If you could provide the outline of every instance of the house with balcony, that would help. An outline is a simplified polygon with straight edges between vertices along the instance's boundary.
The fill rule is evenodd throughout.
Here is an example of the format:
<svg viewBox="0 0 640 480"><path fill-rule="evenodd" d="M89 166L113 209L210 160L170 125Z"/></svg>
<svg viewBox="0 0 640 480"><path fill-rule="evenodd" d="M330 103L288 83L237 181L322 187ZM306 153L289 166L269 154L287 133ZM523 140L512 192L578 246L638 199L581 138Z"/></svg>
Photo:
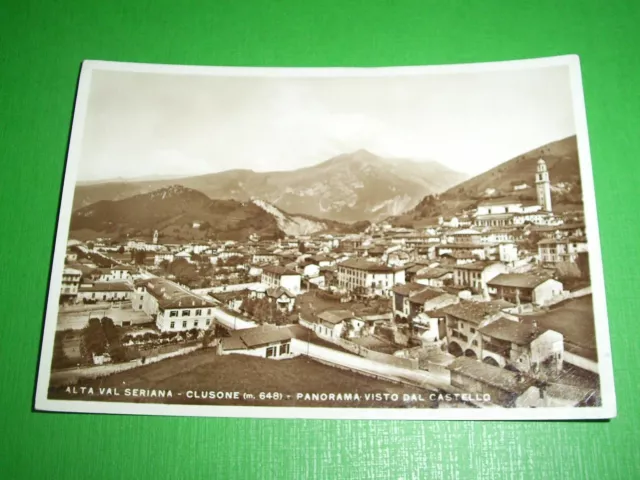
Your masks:
<svg viewBox="0 0 640 480"><path fill-rule="evenodd" d="M251 259L252 264L273 264L275 265L279 263L280 259L279 255L273 252L265 251L258 251L252 255L252 261Z"/></svg>
<svg viewBox="0 0 640 480"><path fill-rule="evenodd" d="M305 326L315 332L319 337L331 340L345 336L350 337L357 336L366 323L351 311L347 310L330 310L319 313L310 321L305 322Z"/></svg>
<svg viewBox="0 0 640 480"><path fill-rule="evenodd" d="M479 261L462 265L457 265L453 267L453 283L456 287L473 289L477 292L484 292L487 287L487 282L499 275L507 272L507 267L500 262L490 261Z"/></svg>
<svg viewBox="0 0 640 480"><path fill-rule="evenodd" d="M63 270L60 294L60 303L70 303L76 301L77 298L82 276L82 271L69 267L65 267Z"/></svg>
<svg viewBox="0 0 640 480"><path fill-rule="evenodd" d="M453 270L448 268L432 267L418 269L413 278L413 282L437 288L443 288L449 281L453 279Z"/></svg>
<svg viewBox="0 0 640 480"><path fill-rule="evenodd" d="M77 297L79 301L87 301L88 303L105 302L121 302L131 300L133 293L133 287L130 283L126 282L108 281L110 282L97 282L89 284L84 284L79 287Z"/></svg>
<svg viewBox="0 0 640 480"><path fill-rule="evenodd" d="M579 255L589 252L586 237L565 237L563 238L547 238L538 242L538 253L541 264L553 264L563 262L576 262Z"/></svg>
<svg viewBox="0 0 640 480"><path fill-rule="evenodd" d="M484 363L502 367L510 367L511 369L527 373L536 374L543 368L552 373L556 373L562 370L563 366L564 345L562 333L542 327L540 327L535 323L527 323L503 317L478 329L481 333L480 352L480 357Z"/></svg>
<svg viewBox="0 0 640 480"><path fill-rule="evenodd" d="M133 306L141 310L154 319L157 327L161 332L170 331L184 331L194 329L204 330L210 327L214 319L213 313L216 305L212 300L207 300L179 285L164 278L155 277L136 282L135 286L136 290L135 296L142 299L136 298Z"/></svg>
<svg viewBox="0 0 640 480"><path fill-rule="evenodd" d="M266 288L266 297L269 302L275 302L276 306L280 311L289 313L292 312L295 305L296 297L293 293L282 287Z"/></svg>
<svg viewBox="0 0 640 480"><path fill-rule="evenodd" d="M261 283L268 288L276 288L281 287L286 289L293 294L297 295L301 293L301 274L291 269L280 266L272 265L267 265L263 267L261 277Z"/></svg>
<svg viewBox="0 0 640 480"><path fill-rule="evenodd" d="M447 347L448 352L456 356L464 356L476 359L482 359L481 335L479 329L502 317L517 319L513 314L515 305L503 301L483 302L462 301L456 304L450 305L442 309L446 317Z"/></svg>
<svg viewBox="0 0 640 480"><path fill-rule="evenodd" d="M370 261L360 258L351 258L337 265L338 288L357 294L364 295L369 295L390 296L394 286L405 283L405 272L406 268L403 266L391 266L380 262Z"/></svg>
<svg viewBox="0 0 640 480"><path fill-rule="evenodd" d="M488 292L492 298L505 300L512 303L519 304L526 304L528 303L540 306L547 305L552 301L561 297L564 290L561 282L548 277L530 274L509 274L505 273L496 276L487 282Z"/></svg>

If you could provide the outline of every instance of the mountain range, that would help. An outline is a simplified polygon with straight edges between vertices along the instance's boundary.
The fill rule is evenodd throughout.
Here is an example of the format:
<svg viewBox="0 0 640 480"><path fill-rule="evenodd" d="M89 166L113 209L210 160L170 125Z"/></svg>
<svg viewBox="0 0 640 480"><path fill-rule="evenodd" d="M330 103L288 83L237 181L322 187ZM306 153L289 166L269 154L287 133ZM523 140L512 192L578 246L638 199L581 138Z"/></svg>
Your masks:
<svg viewBox="0 0 640 480"><path fill-rule="evenodd" d="M231 170L205 175L176 179L104 182L91 184L83 183L76 186L74 198L74 210L105 200L120 200L136 195L150 192L177 184L200 192L211 199L224 199L246 202L256 198L290 214L309 215L313 217L342 222L375 221L399 214L412 208L426 195L440 193L468 178L466 174L454 171L434 161L417 162L412 160L383 158L365 150L350 153L338 156L316 165L291 171L257 172L250 170Z"/></svg>
<svg viewBox="0 0 640 480"><path fill-rule="evenodd" d="M539 158L545 160L551 183L553 211L557 212L582 209L582 188L576 135L543 145L509 160L485 172L458 184L438 195L427 195L413 208L400 215L391 216L388 220L397 225L410 225L423 221L430 223L439 216L452 216L465 209L474 207L478 202L492 198L509 197L525 201L535 201L537 197L535 186L535 175Z"/></svg>
<svg viewBox="0 0 640 480"><path fill-rule="evenodd" d="M72 215L70 230L75 238L84 239L106 236L114 238L143 237L150 239L154 230L158 230L163 242L206 239L229 240L246 240L252 233L267 239L281 238L287 235L306 235L319 232L350 233L366 228L369 223L344 224L328 220L318 219L309 216L291 215L261 200L246 201L211 199L201 192L177 184L150 192L136 195L119 200L102 200L74 211Z"/></svg>

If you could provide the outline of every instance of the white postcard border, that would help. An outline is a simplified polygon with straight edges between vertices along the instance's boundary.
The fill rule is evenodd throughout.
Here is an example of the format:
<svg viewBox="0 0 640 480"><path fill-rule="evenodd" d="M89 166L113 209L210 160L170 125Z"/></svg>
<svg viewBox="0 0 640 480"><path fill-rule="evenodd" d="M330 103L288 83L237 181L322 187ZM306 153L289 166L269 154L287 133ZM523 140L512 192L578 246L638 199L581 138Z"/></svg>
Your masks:
<svg viewBox="0 0 640 480"><path fill-rule="evenodd" d="M190 66L98 61L90 60L83 62L76 99L53 257L35 400L35 409L45 411L89 413L215 417L343 419L465 420L557 420L608 419L616 416L616 403L603 271L592 168L579 57L575 54L545 58L468 64L425 66L356 68L299 68ZM58 312L58 306L78 168L81 156L82 142L93 70L107 70L184 75L291 77L381 77L399 75L445 74L535 69L558 66L569 66L583 196L588 243L602 406L596 407L570 408L502 408L462 409L396 408L390 407L370 408L284 407L151 404L48 399L51 364Z"/></svg>

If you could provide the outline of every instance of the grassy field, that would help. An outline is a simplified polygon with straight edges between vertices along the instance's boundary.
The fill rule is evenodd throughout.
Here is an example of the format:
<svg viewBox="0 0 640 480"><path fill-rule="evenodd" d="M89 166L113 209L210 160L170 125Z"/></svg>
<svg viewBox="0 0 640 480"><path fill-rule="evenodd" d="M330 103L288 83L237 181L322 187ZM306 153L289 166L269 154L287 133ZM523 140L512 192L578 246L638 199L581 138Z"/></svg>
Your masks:
<svg viewBox="0 0 640 480"><path fill-rule="evenodd" d="M312 407L389 407L402 408L415 407L428 408L434 406L428 400L414 403L402 402L402 394L421 394L426 400L428 391L383 381L327 366L304 357L285 360L271 360L240 355L217 356L212 349L198 351L192 354L170 359L83 383L82 386L94 388L94 395L80 395L67 392L63 389L50 389L49 398L72 400L88 400L120 402L225 405L293 406ZM362 397L361 401L316 401L296 399L297 393L358 393ZM241 397L246 393L254 395L254 400L206 399L187 398L187 391L240 392ZM157 398L124 396L125 389L172 390L172 398ZM364 394L399 394L399 401L389 402L364 399ZM261 392L282 393L282 400L259 399ZM121 396L99 394L99 388L117 388Z"/></svg>

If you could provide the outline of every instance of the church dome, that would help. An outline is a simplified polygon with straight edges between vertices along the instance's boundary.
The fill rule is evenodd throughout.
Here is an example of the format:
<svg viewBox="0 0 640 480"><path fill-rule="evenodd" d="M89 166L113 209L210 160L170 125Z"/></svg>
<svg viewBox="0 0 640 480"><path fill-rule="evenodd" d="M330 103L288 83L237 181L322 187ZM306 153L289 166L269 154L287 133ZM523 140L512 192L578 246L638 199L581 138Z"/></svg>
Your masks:
<svg viewBox="0 0 640 480"><path fill-rule="evenodd" d="M545 163L545 162L542 158L540 159L539 159L537 163L538 163L538 165L546 164Z"/></svg>

